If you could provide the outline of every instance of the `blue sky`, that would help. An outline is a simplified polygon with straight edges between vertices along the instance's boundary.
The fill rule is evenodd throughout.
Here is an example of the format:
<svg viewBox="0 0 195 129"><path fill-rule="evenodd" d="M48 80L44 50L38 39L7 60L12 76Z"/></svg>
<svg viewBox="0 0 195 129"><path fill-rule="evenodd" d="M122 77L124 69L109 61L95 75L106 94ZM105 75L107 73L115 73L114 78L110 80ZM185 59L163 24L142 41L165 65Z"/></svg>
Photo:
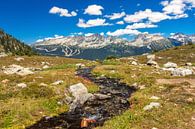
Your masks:
<svg viewBox="0 0 195 129"><path fill-rule="evenodd" d="M27 43L32 43L39 39L50 37L54 37L54 35L62 35L66 36L71 35L89 35L92 33L98 33L104 35L127 37L127 35L136 35L142 33L160 33L166 36L168 36L170 33L181 32L188 34L195 34L195 0L1 0L0 7L0 28L4 29L6 32Z"/></svg>

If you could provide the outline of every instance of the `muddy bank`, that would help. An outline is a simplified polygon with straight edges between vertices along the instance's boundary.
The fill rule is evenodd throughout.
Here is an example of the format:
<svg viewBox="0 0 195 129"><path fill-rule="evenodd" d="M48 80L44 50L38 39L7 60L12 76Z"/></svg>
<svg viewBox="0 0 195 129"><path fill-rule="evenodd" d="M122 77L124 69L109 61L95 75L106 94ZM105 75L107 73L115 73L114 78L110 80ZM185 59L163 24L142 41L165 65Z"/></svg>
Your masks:
<svg viewBox="0 0 195 129"><path fill-rule="evenodd" d="M135 90L135 88L131 87L130 87L124 83L120 83L118 79L115 79L103 77L97 77L91 74L91 70L94 68L85 68L77 70L77 76L80 76L93 82L100 86L100 91L98 91L98 94L109 96L111 96L109 98L90 100L87 101L83 106L79 107L77 107L74 111L70 112L66 112L54 117L48 118L50 117L45 117L33 125L29 127L26 127L26 129L54 129L58 128L69 129L81 129L80 125L83 118L85 118L95 120L95 122L94 122L88 126L89 129L98 126L102 126L105 121L116 115L118 115L130 108L130 102L129 104L128 100L130 96Z"/></svg>

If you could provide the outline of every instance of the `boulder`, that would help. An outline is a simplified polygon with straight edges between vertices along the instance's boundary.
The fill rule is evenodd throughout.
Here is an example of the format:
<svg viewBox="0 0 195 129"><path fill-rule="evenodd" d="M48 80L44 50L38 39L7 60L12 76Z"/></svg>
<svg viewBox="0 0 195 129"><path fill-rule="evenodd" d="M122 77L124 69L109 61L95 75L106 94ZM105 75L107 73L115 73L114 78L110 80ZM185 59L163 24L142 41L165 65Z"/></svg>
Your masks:
<svg viewBox="0 0 195 129"><path fill-rule="evenodd" d="M9 80L7 79L3 79L5 80L0 81L5 84L9 82Z"/></svg>
<svg viewBox="0 0 195 129"><path fill-rule="evenodd" d="M24 83L20 83L16 85L21 88L26 88L28 86Z"/></svg>
<svg viewBox="0 0 195 129"><path fill-rule="evenodd" d="M133 62L130 64L134 65L138 65L139 64L135 61L131 61Z"/></svg>
<svg viewBox="0 0 195 129"><path fill-rule="evenodd" d="M75 65L77 66L76 67L80 68L85 67L85 64L79 63Z"/></svg>
<svg viewBox="0 0 195 129"><path fill-rule="evenodd" d="M145 106L143 109L146 111L147 110L151 110L151 109L160 107L160 103L156 102L151 102L150 104Z"/></svg>
<svg viewBox="0 0 195 129"><path fill-rule="evenodd" d="M158 63L156 61L150 60L147 62L147 65L154 66L158 66Z"/></svg>
<svg viewBox="0 0 195 129"><path fill-rule="evenodd" d="M188 66L192 66L192 63L188 62L184 65Z"/></svg>
<svg viewBox="0 0 195 129"><path fill-rule="evenodd" d="M156 96L153 96L149 99L157 100L161 99L160 98Z"/></svg>
<svg viewBox="0 0 195 129"><path fill-rule="evenodd" d="M102 100L111 98L111 96L98 93L94 94L94 97L97 99Z"/></svg>
<svg viewBox="0 0 195 129"><path fill-rule="evenodd" d="M86 102L89 98L94 97L91 93L88 93L88 91L86 87L81 83L80 83L70 86L69 90L70 92L73 96L75 98L70 106L70 111L74 111L76 107L81 106Z"/></svg>
<svg viewBox="0 0 195 129"><path fill-rule="evenodd" d="M57 81L51 84L54 85L60 85L65 81L61 80L59 80Z"/></svg>
<svg viewBox="0 0 195 129"><path fill-rule="evenodd" d="M17 57L13 59L15 60L21 62L19 61L24 61L24 58L20 57Z"/></svg>
<svg viewBox="0 0 195 129"><path fill-rule="evenodd" d="M45 65L41 68L46 69L51 68L47 65Z"/></svg>
<svg viewBox="0 0 195 129"><path fill-rule="evenodd" d="M153 54L151 55L147 55L147 59L150 60L155 60L155 55Z"/></svg>
<svg viewBox="0 0 195 129"><path fill-rule="evenodd" d="M7 66L9 67L4 67L3 70L4 73L10 75L11 74L15 74L23 76L31 74L33 74L35 73L31 71L30 68L25 68L21 66L13 64L14 65Z"/></svg>
<svg viewBox="0 0 195 129"><path fill-rule="evenodd" d="M185 68L177 68L171 71L172 76L181 76L192 75L193 74L193 70Z"/></svg>
<svg viewBox="0 0 195 129"><path fill-rule="evenodd" d="M177 68L177 64L176 63L168 62L165 64L164 63L164 67L167 68Z"/></svg>

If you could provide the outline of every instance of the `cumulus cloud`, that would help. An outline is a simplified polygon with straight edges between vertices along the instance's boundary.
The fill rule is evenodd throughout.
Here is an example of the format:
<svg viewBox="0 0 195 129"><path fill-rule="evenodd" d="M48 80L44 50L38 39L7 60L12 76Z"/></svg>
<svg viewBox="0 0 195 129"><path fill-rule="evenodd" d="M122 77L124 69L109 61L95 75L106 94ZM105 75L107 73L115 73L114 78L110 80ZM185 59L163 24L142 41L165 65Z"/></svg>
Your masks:
<svg viewBox="0 0 195 129"><path fill-rule="evenodd" d="M123 17L127 14L124 12L120 12L122 13L114 13L111 15L106 15L103 17L109 18L111 20L118 19Z"/></svg>
<svg viewBox="0 0 195 129"><path fill-rule="evenodd" d="M62 17L70 17L77 16L77 13L74 11L73 11L69 13L70 12L66 9L60 8L55 6L51 8L49 12L49 13L54 14L58 14Z"/></svg>
<svg viewBox="0 0 195 129"><path fill-rule="evenodd" d="M94 35L94 33L86 33L85 36L90 36Z"/></svg>
<svg viewBox="0 0 195 129"><path fill-rule="evenodd" d="M102 11L104 8L102 6L98 5L89 5L85 10L84 14L95 15L102 15Z"/></svg>
<svg viewBox="0 0 195 129"><path fill-rule="evenodd" d="M171 0L170 2L166 0L167 1L162 1L161 4L162 5L165 7L162 9L166 15L167 14L174 15L173 18L174 19L184 18L188 17L188 14L185 13L186 10L191 10L189 9L195 8L195 0Z"/></svg>
<svg viewBox="0 0 195 129"><path fill-rule="evenodd" d="M148 28L155 28L159 26L149 23L135 23L131 25L129 25L125 28L131 29L135 29Z"/></svg>
<svg viewBox="0 0 195 129"><path fill-rule="evenodd" d="M149 20L151 22L159 22L163 20L170 19L171 17L163 13L159 12L154 12L150 9L147 9L143 11L136 12L132 15L127 15L124 19L127 23L140 22L146 19L147 20Z"/></svg>
<svg viewBox="0 0 195 129"><path fill-rule="evenodd" d="M112 24L106 23L106 20L105 19L101 19L97 18L97 19L88 20L86 23L85 20L81 19L79 19L79 22L77 24L78 27L85 28L93 27L98 26L105 26L110 25Z"/></svg>
<svg viewBox="0 0 195 129"><path fill-rule="evenodd" d="M124 21L119 21L115 23L121 25L124 24Z"/></svg>

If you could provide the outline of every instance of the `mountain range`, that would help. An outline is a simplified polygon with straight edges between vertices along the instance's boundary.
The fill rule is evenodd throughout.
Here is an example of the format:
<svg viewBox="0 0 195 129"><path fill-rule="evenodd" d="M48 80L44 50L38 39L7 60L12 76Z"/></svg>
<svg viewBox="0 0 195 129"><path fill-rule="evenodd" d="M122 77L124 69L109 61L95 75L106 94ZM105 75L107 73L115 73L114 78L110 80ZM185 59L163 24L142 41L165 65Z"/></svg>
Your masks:
<svg viewBox="0 0 195 129"><path fill-rule="evenodd" d="M56 36L55 38L51 38L42 40L40 40L32 45L32 48L39 53L44 55L57 56L62 56L76 58L93 59L91 60L98 59L103 59L107 57L108 56L115 56L120 57L125 56L140 55L145 53L149 53L154 51L158 51L170 48L176 46L185 45L191 43L195 43L195 35L187 35L180 33L176 33L172 35L168 38L166 38L161 35L157 34L150 34L144 33L146 34L140 34L136 36L134 40L131 41L117 37L108 36L104 36L97 34L92 35L88 36L66 36L68 37L60 36Z"/></svg>

